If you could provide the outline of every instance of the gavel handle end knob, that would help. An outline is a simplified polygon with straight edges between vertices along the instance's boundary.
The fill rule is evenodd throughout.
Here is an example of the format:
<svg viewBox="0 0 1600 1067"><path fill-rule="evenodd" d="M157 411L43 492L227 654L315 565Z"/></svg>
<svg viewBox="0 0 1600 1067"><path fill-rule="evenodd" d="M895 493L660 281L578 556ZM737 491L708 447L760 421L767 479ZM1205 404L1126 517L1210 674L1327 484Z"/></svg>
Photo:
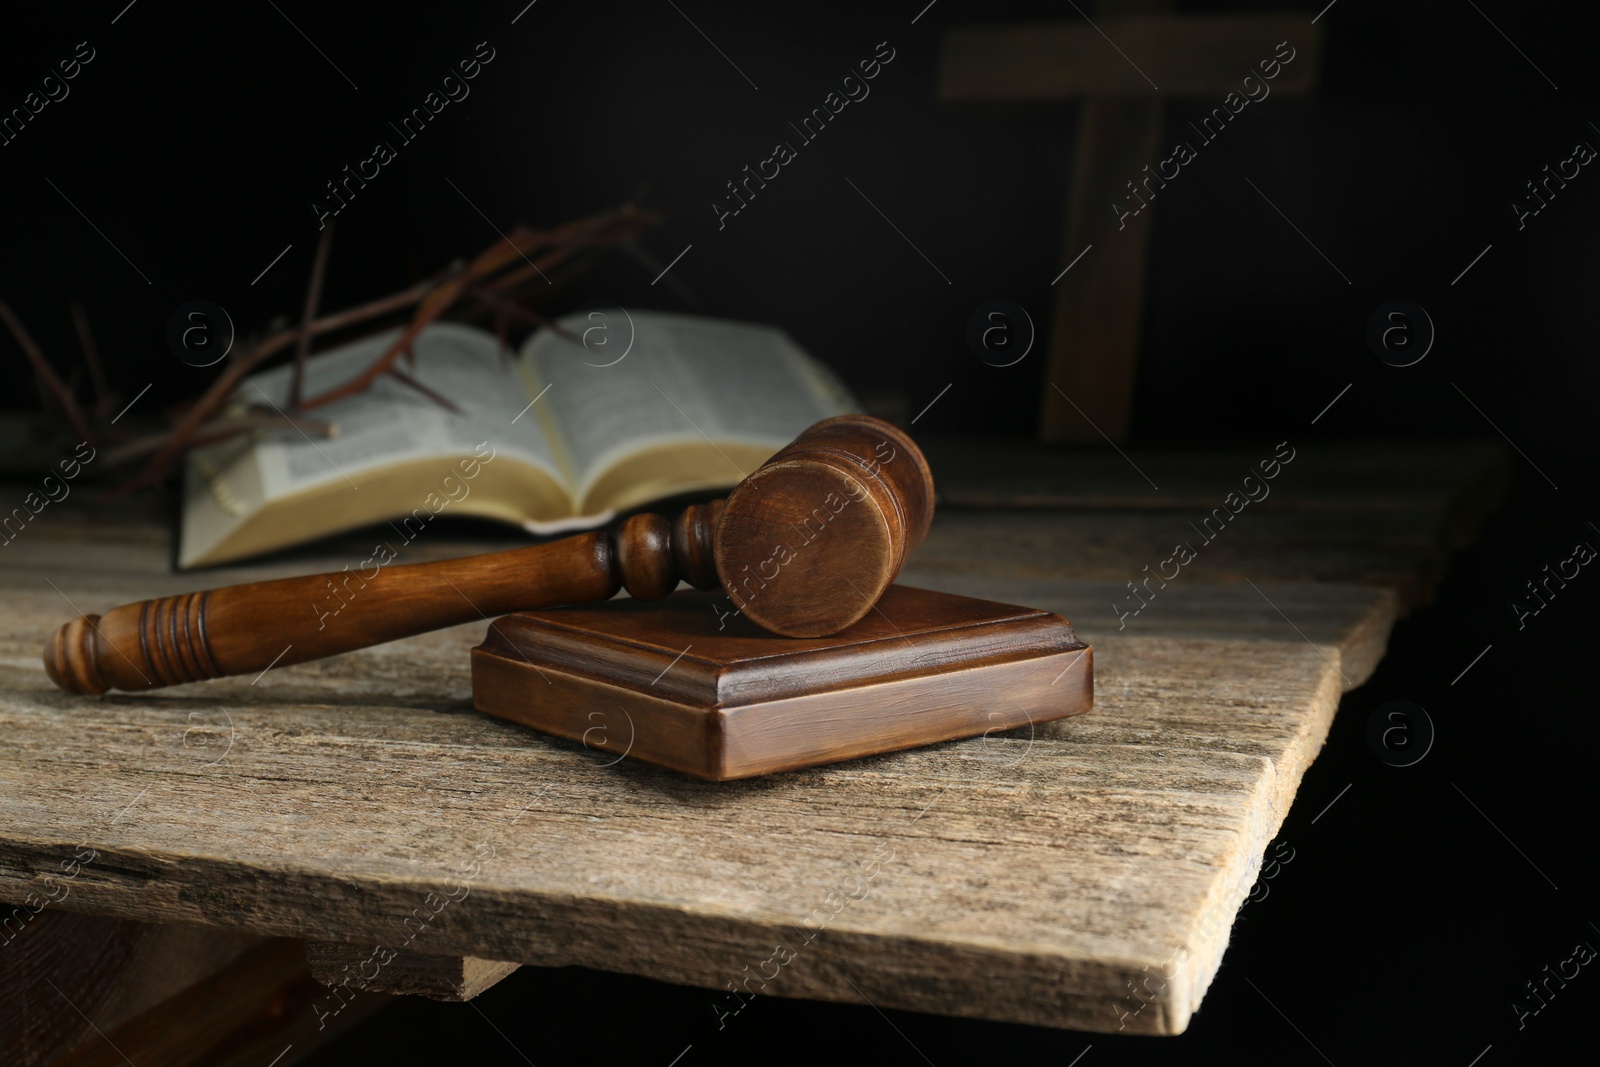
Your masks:
<svg viewBox="0 0 1600 1067"><path fill-rule="evenodd" d="M42 654L45 671L52 682L65 691L76 694L101 695L111 687L101 676L97 667L95 646L96 628L100 615L86 615L74 619L60 626Z"/></svg>

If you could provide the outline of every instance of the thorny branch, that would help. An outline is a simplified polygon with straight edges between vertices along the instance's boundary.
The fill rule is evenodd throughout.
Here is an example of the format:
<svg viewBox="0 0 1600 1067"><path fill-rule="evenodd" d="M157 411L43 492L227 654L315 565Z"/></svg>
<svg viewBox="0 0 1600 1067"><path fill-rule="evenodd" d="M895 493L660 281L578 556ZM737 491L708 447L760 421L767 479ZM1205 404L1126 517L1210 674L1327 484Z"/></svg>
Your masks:
<svg viewBox="0 0 1600 1067"><path fill-rule="evenodd" d="M331 243L331 227L323 233L315 255L300 323L270 332L227 361L220 375L184 410L170 431L122 442L114 430L95 430L112 408L112 399L83 310L74 303L72 313L95 395L92 420L7 304L0 299L0 317L80 439L117 445L107 456L112 462L126 462L148 454L146 465L117 489L120 494L160 484L186 450L266 425L259 409L227 417L223 413L245 376L288 348L294 347L294 368L285 418L313 432L334 433L335 427L303 415L366 389L388 375L454 412L452 403L396 366L424 328L465 303L490 311L503 344L509 322L555 328L548 318L522 301L543 297L544 285L525 295L523 287L587 253L629 243L660 217L630 201L608 211L540 232L520 225L465 264L458 262L422 282L359 306L317 317ZM401 333L362 373L315 396L303 397L304 367L313 339L409 309L412 316Z"/></svg>

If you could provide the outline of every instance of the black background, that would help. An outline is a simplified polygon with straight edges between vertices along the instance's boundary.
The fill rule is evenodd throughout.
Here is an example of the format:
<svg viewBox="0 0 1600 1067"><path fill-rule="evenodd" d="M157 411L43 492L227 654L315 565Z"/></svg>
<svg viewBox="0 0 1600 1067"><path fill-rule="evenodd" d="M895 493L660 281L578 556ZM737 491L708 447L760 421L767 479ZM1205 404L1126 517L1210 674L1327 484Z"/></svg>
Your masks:
<svg viewBox="0 0 1600 1067"><path fill-rule="evenodd" d="M1507 603L1527 580L1596 533L1592 465L1596 189L1590 166L1519 232L1510 200L1581 139L1600 146L1590 27L1579 4L1338 1L1323 17L1325 64L1316 94L1253 105L1163 193L1156 208L1133 444L1195 446L1294 439L1481 437L1514 441L1512 493L1478 546L1457 562L1436 605L1404 622L1375 678L1350 695L1281 832L1297 858L1242 915L1221 970L1185 1037L1131 1040L763 998L719 1033L704 992L579 971L522 972L475 1003L532 1062L667 1062L691 1045L681 1063L1010 1060L1084 1065L1260 1058L1277 1063L1443 1062L1548 1062L1577 1039L1600 990L1589 969L1519 1032L1509 1001L1581 939L1600 946L1592 869L1595 729L1585 641L1600 579L1579 579L1521 632ZM179 363L163 341L168 313L190 298L220 303L243 331L298 312L318 228L309 201L483 40L496 59L338 218L324 308L380 296L490 243L516 221L542 228L618 204L643 186L668 219L640 240L655 266L616 253L584 282L583 297L777 323L859 390L900 390L914 413L953 382L918 431L1029 436L1036 421L1044 360L989 368L964 346L965 319L983 300L1009 298L1046 323L1077 121L1072 106L966 109L939 104L934 93L941 30L965 22L1080 17L1069 4L938 2L912 25L925 0L901 4L535 3L443 5L188 4L122 1L2 16L0 108L19 106L36 79L87 39L97 56L0 154L0 292L63 367L74 350L66 300L86 301L117 390L157 409L200 391L214 373ZM315 1062L524 1062L471 1007L404 1003ZM708 201L884 39L897 51L871 89L720 232ZM1439 732L1428 759L1406 770L1382 766L1365 745L1367 712L1394 697L1426 706ZM1396 297L1426 307L1439 333L1428 359L1403 370L1378 361L1363 340L1369 312ZM24 360L8 337L0 340L5 406L37 406ZM1211 102L1172 100L1166 139ZM1280 10L1282 4L1185 3L1183 11ZM1349 383L1352 388L1314 428L1306 423ZM649 282L687 244L668 285ZM1450 682L1486 644L1493 648L1457 685ZM896 234L851 182L927 256Z"/></svg>

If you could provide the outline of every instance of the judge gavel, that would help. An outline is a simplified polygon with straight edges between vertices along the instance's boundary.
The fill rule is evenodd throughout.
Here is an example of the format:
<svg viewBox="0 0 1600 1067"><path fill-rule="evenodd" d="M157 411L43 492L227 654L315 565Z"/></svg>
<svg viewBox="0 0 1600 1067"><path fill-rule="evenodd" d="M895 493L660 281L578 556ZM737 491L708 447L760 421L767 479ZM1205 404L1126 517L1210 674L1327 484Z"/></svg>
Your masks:
<svg viewBox="0 0 1600 1067"><path fill-rule="evenodd" d="M368 577L353 570L251 583L142 601L66 622L43 651L45 671L56 686L73 693L101 694L110 689L143 690L216 677L263 672L271 666L309 661L457 624L532 608L605 600L622 588L639 600L665 597L683 580L700 590L721 587L739 613L768 631L791 637L825 637L856 623L872 609L928 530L934 509L933 483L926 459L907 435L879 418L847 414L814 424L734 488L726 500L688 507L674 524L653 513L631 516L614 532L597 530L546 544L461 559L387 567ZM319 611L337 581L350 596L349 611Z"/></svg>

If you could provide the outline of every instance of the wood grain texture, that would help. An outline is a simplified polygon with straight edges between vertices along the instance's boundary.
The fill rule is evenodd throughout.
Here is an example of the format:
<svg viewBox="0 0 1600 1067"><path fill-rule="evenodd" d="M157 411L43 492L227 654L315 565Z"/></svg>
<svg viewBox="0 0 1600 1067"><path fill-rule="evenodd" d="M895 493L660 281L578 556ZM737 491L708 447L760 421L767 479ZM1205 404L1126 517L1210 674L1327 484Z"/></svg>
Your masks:
<svg viewBox="0 0 1600 1067"><path fill-rule="evenodd" d="M1074 630L1096 648L1110 638L1156 638L1280 642L1300 640L1308 647L1338 648L1340 681L1346 691L1365 683L1382 657L1391 628L1400 616L1400 599L1393 590L1366 586L1304 582L1268 582L1255 589L1244 583L1193 582L1173 583L1136 617L1123 617L1117 611L1128 595L1124 585L1115 581L1044 576L1024 578L992 574L913 568L905 578L949 592L1021 599L1057 613L1074 612Z"/></svg>
<svg viewBox="0 0 1600 1067"><path fill-rule="evenodd" d="M87 614L62 625L45 647L44 666L52 681L70 692L100 694L111 688L136 691L224 676L256 674L275 664L304 662L524 607L609 598L622 587L612 557L622 555L609 533L590 532L547 544L485 556L390 567L366 560L371 570L294 577L187 592L115 607L103 615ZM637 531L648 517L665 526L658 516L631 518ZM628 544L627 525L617 536Z"/></svg>
<svg viewBox="0 0 1600 1067"><path fill-rule="evenodd" d="M922 541L934 516L934 488L931 472L919 448L904 431L867 415L844 415L818 422L731 492L718 524L713 553L723 590L747 618L769 631L793 637L815 637L835 634L865 617Z"/></svg>
<svg viewBox="0 0 1600 1067"><path fill-rule="evenodd" d="M1174 1033L1183 1030L1220 963L1230 924L1346 689L1370 673L1401 603L1392 581L1407 579L1421 596L1450 553L1447 515L1483 511L1438 465L1418 461L1411 506L1372 508L1338 540L1295 520L1322 505L1243 512L1208 551L1253 538L1224 568L1198 560L1121 630L1105 596L1169 545L1168 520L1187 521L1145 505L1102 512L1024 510L1013 536L979 513L942 512L903 579L1064 612L1096 649L1096 712L1039 727L742 782L703 783L487 718L470 710L469 650L484 636L481 623L248 678L83 701L53 690L34 657L66 599L153 597L185 587L167 572L161 530L64 510L50 537L18 538L0 557L0 724L14 757L0 764L0 899L22 900L83 841L103 857L80 872L64 907L82 912L537 965L582 964L723 990L818 998L1092 1030ZM227 579L323 568L334 548L325 545L282 563L226 572ZM1374 452L1373 481L1402 494L1410 452ZM1128 988L1151 966L1172 974L1148 1008L1129 1014ZM1217 469L1161 485L1179 501L1209 499ZM450 556L462 548L440 542L418 548ZM778 944L794 957L773 972Z"/></svg>
<svg viewBox="0 0 1600 1067"><path fill-rule="evenodd" d="M939 508L1079 510L1209 511L1273 454L1269 441L1254 449L1196 450L1129 448L1121 454L1089 448L1044 448L1020 442L968 437L930 437L922 445L937 473ZM1370 513L1381 528L1390 513L1411 510L1443 515L1461 537L1468 540L1503 488L1508 474L1507 451L1500 442L1480 440L1430 443L1319 442L1315 448L1300 450L1264 499L1251 505L1251 510L1350 511ZM1341 389L1334 384L1323 397L1308 397L1302 412L1309 420Z"/></svg>
<svg viewBox="0 0 1600 1067"><path fill-rule="evenodd" d="M520 963L458 956L440 956L408 951L397 952L380 967L371 965L372 946L329 942L307 942L305 951L312 975L317 981L330 988L347 981L359 989L395 995L418 995L437 1000L458 1002L470 1000L516 971Z"/></svg>
<svg viewBox="0 0 1600 1067"><path fill-rule="evenodd" d="M452 632L454 649L424 637L352 668L345 694L307 665L285 669L265 693L236 680L214 683L208 693L112 698L81 709L7 669L6 690L36 703L0 712L0 726L39 755L1 779L7 829L1 894L17 895L91 812L108 817L150 787L117 825L97 832L106 864L85 870L68 905L165 921L209 922L277 934L394 944L399 924L456 891L477 857L483 856L469 895L418 927L424 950L549 965L576 963L721 988L786 944L800 955L764 992L852 1000L848 978L878 1005L1064 1026L1116 1029L1115 1004L1128 977L1184 948L1195 961L1129 1029L1181 1030L1221 957L1222 934L1338 701L1339 682L1317 650L1256 642L1107 642L1100 670L1137 677L1105 687L1098 714L1039 728L742 783L702 783L592 752L466 713L465 650L477 634ZM180 741L193 707L227 707L236 742L214 768L186 767ZM57 793L48 810L21 802L49 781ZM862 884L866 863L877 863L862 899L838 905ZM826 931L805 945L807 920ZM1104 718L1094 735L1073 726ZM1249 660L1248 679L1227 665Z"/></svg>
<svg viewBox="0 0 1600 1067"><path fill-rule="evenodd" d="M520 613L497 620L472 656L474 706L480 710L593 748L722 782L1038 724L1089 711L1093 695L1093 655L1062 617L1040 610L898 585L890 587L867 616L839 634L820 638L780 638L727 611L725 596L686 593L659 605L628 601Z"/></svg>
<svg viewBox="0 0 1600 1067"><path fill-rule="evenodd" d="M1196 555L1163 590L1152 580L1153 600L1144 614L1158 614L1163 596L1193 582L1242 584L1246 577L1254 581L1357 584L1394 590L1406 611L1427 603L1449 559L1439 536L1439 517L1415 510L1400 511L1381 523L1364 514L1244 511L1206 542L1193 525L1206 514L1135 512L1114 517L1087 513L1058 514L972 512L945 516L930 535L913 568L914 573L985 574L1018 578L1041 578L1070 574L1079 579L1099 579L1121 588L1121 599L1132 609L1140 603L1125 583L1142 583L1148 572L1159 575L1179 544L1190 546Z"/></svg>

